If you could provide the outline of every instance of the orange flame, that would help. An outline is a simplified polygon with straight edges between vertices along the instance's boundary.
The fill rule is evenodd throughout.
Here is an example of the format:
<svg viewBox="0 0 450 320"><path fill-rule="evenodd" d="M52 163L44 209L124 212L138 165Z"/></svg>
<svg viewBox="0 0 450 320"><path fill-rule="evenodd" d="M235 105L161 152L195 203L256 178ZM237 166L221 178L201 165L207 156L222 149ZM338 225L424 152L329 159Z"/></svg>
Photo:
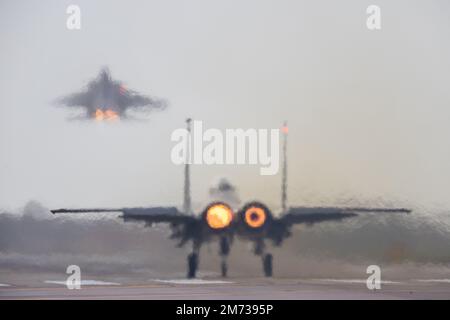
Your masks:
<svg viewBox="0 0 450 320"><path fill-rule="evenodd" d="M119 119L119 117L118 113L110 109L108 109L104 111L100 109L97 109L95 112L95 120L97 121L101 121L105 120L110 121L115 121Z"/></svg>
<svg viewBox="0 0 450 320"><path fill-rule="evenodd" d="M215 204L208 209L206 213L206 220L208 225L213 229L222 229L227 227L231 224L233 217L233 213L230 207L224 204Z"/></svg>
<svg viewBox="0 0 450 320"><path fill-rule="evenodd" d="M266 212L261 208L256 206L252 206L245 211L245 221L247 225L253 228L257 228L261 227L264 223L266 219Z"/></svg>

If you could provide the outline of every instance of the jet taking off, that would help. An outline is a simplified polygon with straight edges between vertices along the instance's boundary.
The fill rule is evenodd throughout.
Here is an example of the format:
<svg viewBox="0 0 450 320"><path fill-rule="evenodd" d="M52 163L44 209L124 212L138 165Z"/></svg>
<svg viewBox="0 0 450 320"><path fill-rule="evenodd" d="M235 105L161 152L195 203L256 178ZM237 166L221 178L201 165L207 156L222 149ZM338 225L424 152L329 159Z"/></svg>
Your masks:
<svg viewBox="0 0 450 320"><path fill-rule="evenodd" d="M123 83L112 79L108 68L103 68L95 79L91 80L83 91L71 94L59 100L60 104L73 108L83 108L85 112L84 119L92 119L98 121L114 121L123 118L127 118L127 110L140 110L142 111L154 109L164 109L167 103L163 100L151 98L140 94L127 88Z"/></svg>
<svg viewBox="0 0 450 320"><path fill-rule="evenodd" d="M265 276L272 277L272 256L267 250L265 243L270 240L275 246L280 246L284 240L290 236L292 226L296 224L312 225L318 223L329 221L341 221L367 212L382 213L408 213L412 211L404 208L332 207L287 207L287 144L288 128L286 122L282 128L283 138L283 161L281 203L282 212L276 217L266 205L258 201L249 202L240 209L233 208L230 204L223 201L216 201L208 204L199 215L194 215L191 208L190 183L190 172L189 161L185 162L184 177L184 196L183 207L181 211L175 207L118 208L66 209L51 210L53 214L69 213L122 212L121 218L126 222L131 221L144 222L148 227L156 223L168 223L172 231L170 238L178 240L178 246L182 246L188 243L192 244L192 250L187 259L187 277L192 278L196 276L199 262L199 255L202 244L211 241L218 241L221 260L221 272L223 277L227 276L228 269L227 260L233 240L235 236L253 242L253 253L261 258ZM225 190L229 191L231 187L222 180L217 190ZM191 120L187 119L187 131L191 133ZM185 159L190 159L188 154Z"/></svg>

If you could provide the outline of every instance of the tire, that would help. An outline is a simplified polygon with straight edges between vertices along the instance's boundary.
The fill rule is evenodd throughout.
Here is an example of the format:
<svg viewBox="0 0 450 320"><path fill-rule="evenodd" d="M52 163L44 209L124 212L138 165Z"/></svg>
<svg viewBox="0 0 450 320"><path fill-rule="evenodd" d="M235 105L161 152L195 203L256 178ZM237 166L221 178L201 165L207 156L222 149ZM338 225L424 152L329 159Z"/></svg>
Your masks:
<svg viewBox="0 0 450 320"><path fill-rule="evenodd" d="M195 278L198 266L198 254L194 253L190 253L192 254L189 254L187 259L188 265L187 279L188 278Z"/></svg>
<svg viewBox="0 0 450 320"><path fill-rule="evenodd" d="M225 277L223 278L227 277L227 273L228 269L227 264L224 260L221 265L221 271L222 277Z"/></svg>
<svg viewBox="0 0 450 320"><path fill-rule="evenodd" d="M267 277L272 277L273 273L273 267L272 262L273 258L271 254L266 254L263 258L263 263L264 275Z"/></svg>

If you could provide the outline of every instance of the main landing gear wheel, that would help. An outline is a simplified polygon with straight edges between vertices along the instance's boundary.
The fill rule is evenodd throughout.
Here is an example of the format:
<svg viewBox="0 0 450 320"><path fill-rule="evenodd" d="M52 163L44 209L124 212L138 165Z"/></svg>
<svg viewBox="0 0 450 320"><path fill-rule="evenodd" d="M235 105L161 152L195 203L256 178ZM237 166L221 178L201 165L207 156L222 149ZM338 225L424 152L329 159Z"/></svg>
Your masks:
<svg viewBox="0 0 450 320"><path fill-rule="evenodd" d="M264 273L266 277L272 277L273 271L273 267L272 262L273 258L271 254L267 254L263 256L263 265Z"/></svg>
<svg viewBox="0 0 450 320"><path fill-rule="evenodd" d="M190 278L195 278L198 267L198 254L196 253L192 253L190 254L189 254L187 259L188 265L188 270L187 277Z"/></svg>

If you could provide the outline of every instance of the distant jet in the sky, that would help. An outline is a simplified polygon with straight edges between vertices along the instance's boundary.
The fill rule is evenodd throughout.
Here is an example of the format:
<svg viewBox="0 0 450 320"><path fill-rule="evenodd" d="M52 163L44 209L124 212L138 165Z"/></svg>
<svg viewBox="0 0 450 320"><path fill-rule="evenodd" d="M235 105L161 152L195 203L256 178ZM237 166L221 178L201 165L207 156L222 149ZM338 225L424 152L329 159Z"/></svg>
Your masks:
<svg viewBox="0 0 450 320"><path fill-rule="evenodd" d="M134 91L130 90L121 82L112 79L108 68L103 68L97 77L89 82L83 91L71 94L62 98L57 102L67 107L84 109L83 119L92 119L98 121L115 121L127 117L127 111L132 110L149 111L155 109L164 109L167 105L165 100L157 99L142 95Z"/></svg>

